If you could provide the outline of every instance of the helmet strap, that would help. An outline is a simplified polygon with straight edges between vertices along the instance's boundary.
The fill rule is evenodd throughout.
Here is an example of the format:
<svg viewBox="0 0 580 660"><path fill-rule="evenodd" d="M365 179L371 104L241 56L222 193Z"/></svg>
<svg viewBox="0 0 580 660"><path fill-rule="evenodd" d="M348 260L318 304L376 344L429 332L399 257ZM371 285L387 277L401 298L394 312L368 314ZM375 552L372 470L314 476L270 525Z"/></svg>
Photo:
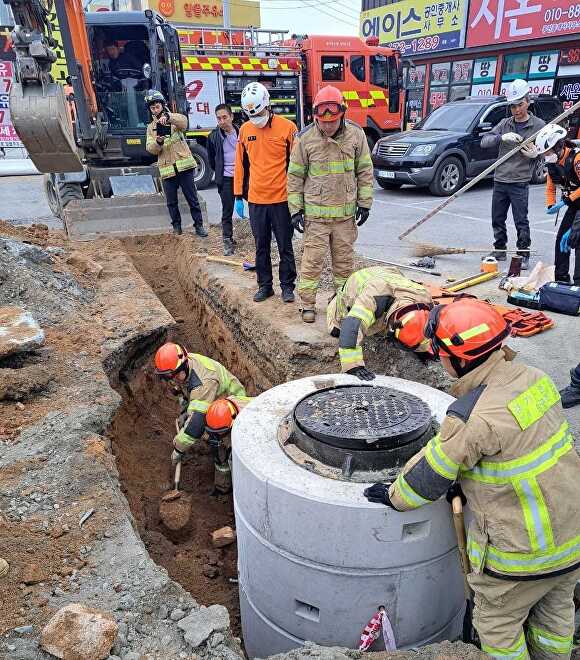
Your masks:
<svg viewBox="0 0 580 660"><path fill-rule="evenodd" d="M456 372L460 378L466 375L486 362L490 356L502 347L501 344L490 352L471 360L467 361L463 367L461 363L461 359L453 355L450 356L450 362Z"/></svg>

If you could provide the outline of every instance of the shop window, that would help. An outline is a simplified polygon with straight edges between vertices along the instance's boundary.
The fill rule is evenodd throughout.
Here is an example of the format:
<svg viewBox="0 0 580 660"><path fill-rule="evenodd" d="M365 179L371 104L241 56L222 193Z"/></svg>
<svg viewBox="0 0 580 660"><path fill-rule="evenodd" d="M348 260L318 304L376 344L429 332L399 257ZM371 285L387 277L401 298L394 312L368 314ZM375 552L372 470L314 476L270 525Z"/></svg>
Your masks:
<svg viewBox="0 0 580 660"><path fill-rule="evenodd" d="M370 80L371 84L379 86L388 89L388 64L387 57L380 55L374 55L370 57Z"/></svg>
<svg viewBox="0 0 580 660"><path fill-rule="evenodd" d="M344 57L340 56L321 56L321 72L323 81L344 81Z"/></svg>
<svg viewBox="0 0 580 660"><path fill-rule="evenodd" d="M521 54L507 55L504 58L504 64L502 76L502 81L511 81L520 78L526 80L527 78L530 54L528 53Z"/></svg>
<svg viewBox="0 0 580 660"><path fill-rule="evenodd" d="M365 73L365 57L361 55L362 56L351 56L350 61L350 67L352 75L359 81L364 82L366 78Z"/></svg>

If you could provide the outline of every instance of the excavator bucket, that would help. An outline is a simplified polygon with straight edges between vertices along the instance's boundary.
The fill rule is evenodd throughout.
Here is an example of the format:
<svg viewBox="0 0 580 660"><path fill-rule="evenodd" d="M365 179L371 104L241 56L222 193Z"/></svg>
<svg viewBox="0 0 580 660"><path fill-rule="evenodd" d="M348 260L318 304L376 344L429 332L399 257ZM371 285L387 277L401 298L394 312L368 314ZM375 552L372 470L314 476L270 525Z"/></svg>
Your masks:
<svg viewBox="0 0 580 660"><path fill-rule="evenodd" d="M74 172L84 170L74 139L72 124L68 109L63 86L52 82L43 88L38 86L24 86L19 83L13 83L10 94L10 102L11 120L34 165L42 173Z"/></svg>

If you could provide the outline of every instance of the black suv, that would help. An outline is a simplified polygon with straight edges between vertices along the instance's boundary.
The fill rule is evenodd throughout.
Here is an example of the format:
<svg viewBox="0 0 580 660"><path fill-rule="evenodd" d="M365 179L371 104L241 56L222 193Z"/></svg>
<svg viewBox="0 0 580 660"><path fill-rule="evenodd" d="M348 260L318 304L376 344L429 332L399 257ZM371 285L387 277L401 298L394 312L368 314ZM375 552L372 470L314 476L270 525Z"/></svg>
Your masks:
<svg viewBox="0 0 580 660"><path fill-rule="evenodd" d="M480 145L482 134L490 131L499 121L511 115L506 98L502 96L487 97L470 97L448 103L436 109L411 130L380 139L373 148L372 156L375 177L379 185L385 189L395 189L407 184L418 186L428 186L433 195L448 196L460 189L466 179L475 177L498 158L498 149L482 149ZM530 111L547 123L563 111L561 102L557 98L541 95L531 97ZM542 183L546 177L546 169L542 159L538 159L531 183Z"/></svg>

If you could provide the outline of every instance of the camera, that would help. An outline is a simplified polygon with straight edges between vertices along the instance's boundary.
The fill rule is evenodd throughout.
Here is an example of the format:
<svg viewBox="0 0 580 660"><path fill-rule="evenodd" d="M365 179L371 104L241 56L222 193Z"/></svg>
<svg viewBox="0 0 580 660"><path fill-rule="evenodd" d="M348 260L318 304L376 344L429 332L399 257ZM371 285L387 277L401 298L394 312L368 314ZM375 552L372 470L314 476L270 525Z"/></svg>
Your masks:
<svg viewBox="0 0 580 660"><path fill-rule="evenodd" d="M160 136L167 137L171 135L171 127L169 124L165 124L157 123L156 128L156 133L158 137Z"/></svg>

